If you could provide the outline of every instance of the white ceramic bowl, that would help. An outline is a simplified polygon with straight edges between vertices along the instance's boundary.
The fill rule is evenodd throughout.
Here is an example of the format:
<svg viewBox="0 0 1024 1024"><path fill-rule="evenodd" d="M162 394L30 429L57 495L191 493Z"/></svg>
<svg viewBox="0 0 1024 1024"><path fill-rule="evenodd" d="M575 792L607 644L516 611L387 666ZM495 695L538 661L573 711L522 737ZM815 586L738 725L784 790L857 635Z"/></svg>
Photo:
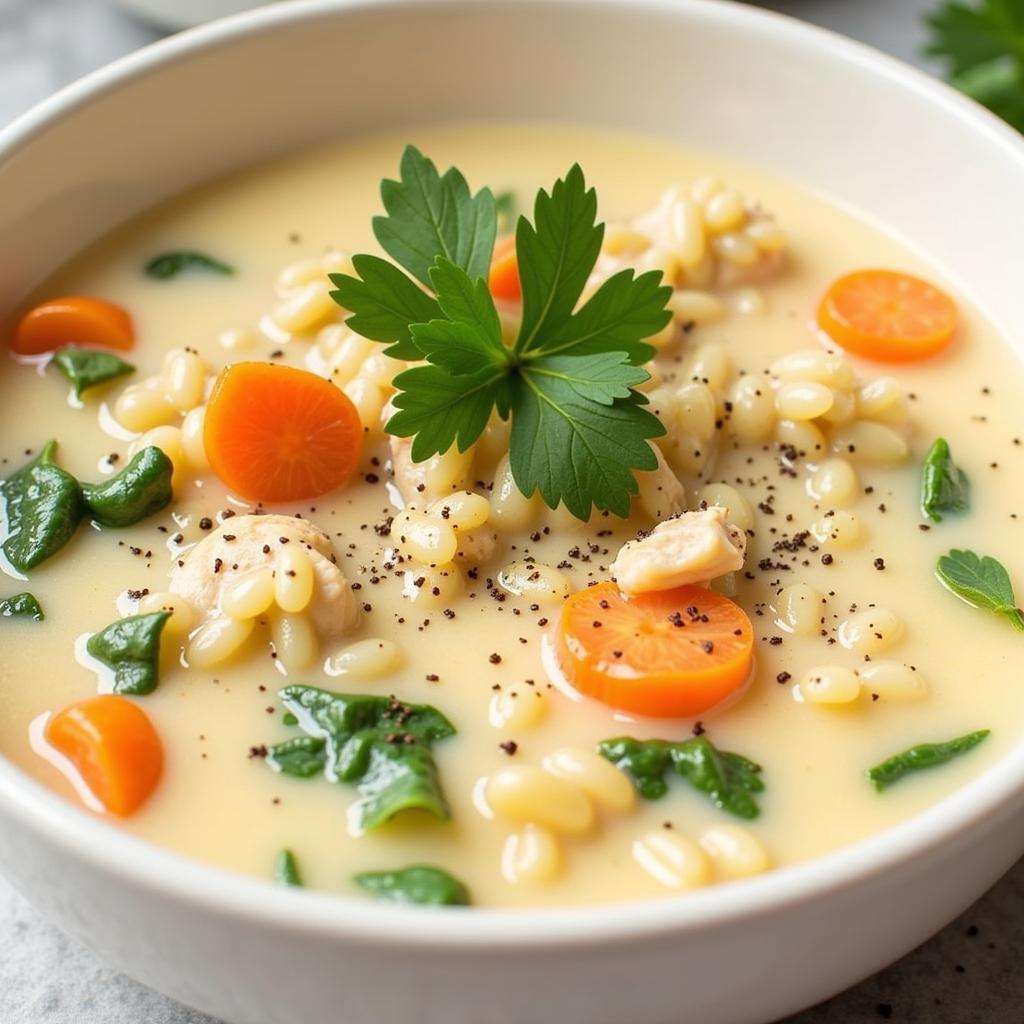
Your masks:
<svg viewBox="0 0 1024 1024"><path fill-rule="evenodd" d="M67 90L0 134L0 302L15 307L31 286L77 249L145 208L193 184L272 155L368 128L465 117L543 117L651 131L755 161L845 200L952 267L1011 338L1024 339L1019 240L1009 225L1024 193L1024 141L989 115L935 82L868 49L803 25L741 6L697 0L603 0L496 2L294 0L183 35L123 60ZM1024 851L1024 744L985 775L926 813L864 843L752 880L646 904L559 911L406 911L313 893L286 891L189 862L129 838L41 788L0 758L0 866L43 912L131 975L187 1003L241 1024L293 1024L298 1020L375 1024L554 1024L687 1024L761 1024L828 996L905 953L967 906Z"/></svg>

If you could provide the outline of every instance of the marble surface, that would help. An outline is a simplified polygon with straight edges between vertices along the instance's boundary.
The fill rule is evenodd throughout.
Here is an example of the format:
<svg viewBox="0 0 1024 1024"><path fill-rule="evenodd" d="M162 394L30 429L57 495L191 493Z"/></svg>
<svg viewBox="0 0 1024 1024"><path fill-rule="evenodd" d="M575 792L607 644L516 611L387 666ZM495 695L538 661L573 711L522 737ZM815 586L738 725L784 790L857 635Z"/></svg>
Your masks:
<svg viewBox="0 0 1024 1024"><path fill-rule="evenodd" d="M898 963L829 1002L791 1018L786 1024L865 1024L885 1020L909 1024L1023 1024L1024 1009L1024 861L979 902L945 930ZM84 947L55 930L0 879L0 1024L219 1024L211 1018L167 1000L108 967ZM133 21L105 0L0 0L0 126L74 78L160 36L155 29ZM932 0L781 0L763 4L826 25L920 64L921 16Z"/></svg>

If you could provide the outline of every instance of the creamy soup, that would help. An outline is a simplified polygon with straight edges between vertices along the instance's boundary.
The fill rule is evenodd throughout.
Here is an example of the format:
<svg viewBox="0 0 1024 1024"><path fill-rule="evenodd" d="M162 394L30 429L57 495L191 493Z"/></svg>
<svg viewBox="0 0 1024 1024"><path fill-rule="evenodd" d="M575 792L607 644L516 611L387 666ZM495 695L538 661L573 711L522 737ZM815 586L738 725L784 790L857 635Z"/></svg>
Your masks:
<svg viewBox="0 0 1024 1024"><path fill-rule="evenodd" d="M919 812L981 773L1019 740L1024 712L1011 671L1021 641L1010 615L968 606L935 579L937 558L955 548L998 558L1014 578L1021 534L1020 370L1005 341L969 302L953 268L938 268L883 230L825 198L726 159L646 139L542 126L465 125L350 141L271 163L186 195L119 230L59 271L36 296L95 295L126 309L134 320L133 372L74 396L47 355L10 358L0 374L0 471L9 476L55 438L57 463L80 481L112 479L135 452L155 445L173 460L173 501L126 528L97 525L91 512L59 553L21 575L6 561L0 598L30 590L46 615L0 620L0 750L28 774L106 814L48 729L61 709L114 687L111 648L86 644L118 618L165 611L156 689L128 699L150 719L163 751L163 770L145 801L110 822L156 844L220 867L269 878L281 850L291 851L304 885L369 898L354 875L431 864L460 880L477 906L568 905L655 897L807 860L878 832ZM579 162L608 225L585 296L623 267L664 272L672 321L653 333L657 354L637 386L664 427L656 470L642 472L628 519L595 512L587 522L521 494L508 470L509 433L496 416L471 450L413 463L409 441L384 433L399 363L346 326L326 273L352 274L351 253L382 253L370 225L408 140L443 168L457 166L475 190L487 185L532 219L533 197ZM722 700L691 714L690 693L634 714L582 692L557 630L571 596L615 575L631 601L709 581L715 600L750 617L752 637L737 626L734 677L716 669ZM351 398L365 439L348 484L299 502L249 501L208 467L233 480L241 448L214 456L203 440L209 390L223 366L244 361L293 367L329 378ZM397 748L429 704L455 729L406 744L434 763L449 817L423 797L390 818L354 780L327 778L322 737L304 741L309 777L290 774L280 742L311 734L277 696L291 684L395 700L395 734L374 740ZM957 302L960 320L953 342L927 358L890 364L843 351L820 332L815 311L831 281L876 266L932 281ZM865 773L894 754L990 728L983 744L878 791ZM654 800L605 741L619 737L679 743L681 771L665 770L666 793ZM941 523L920 513L922 462L940 436L970 483L967 511L947 491ZM158 254L181 250L203 253L235 269L230 275L194 262L161 279L142 270ZM728 757L717 798L696 762L710 750L739 754L762 769ZM521 310L514 296L498 299L504 336L512 338ZM682 606L668 632L703 628ZM729 635L707 657L725 660ZM513 223L502 209L498 236Z"/></svg>

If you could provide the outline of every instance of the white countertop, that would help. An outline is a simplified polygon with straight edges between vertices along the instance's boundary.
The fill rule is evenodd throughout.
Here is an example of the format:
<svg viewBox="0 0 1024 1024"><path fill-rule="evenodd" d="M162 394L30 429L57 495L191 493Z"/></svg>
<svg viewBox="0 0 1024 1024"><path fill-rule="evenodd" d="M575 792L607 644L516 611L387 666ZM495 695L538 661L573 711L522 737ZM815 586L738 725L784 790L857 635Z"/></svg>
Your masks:
<svg viewBox="0 0 1024 1024"><path fill-rule="evenodd" d="M898 963L833 1000L791 1019L787 1024L865 1024L885 1020L906 1024L1020 1024L1024 1017L1024 861L982 900L928 943ZM0 1024L219 1024L211 1018L178 1005L109 968L85 948L54 929L0 879ZM0 126L71 80L160 36L156 30L133 21L103 0L0 0ZM931 0L781 0L765 4L858 38L920 64L921 14L932 6Z"/></svg>

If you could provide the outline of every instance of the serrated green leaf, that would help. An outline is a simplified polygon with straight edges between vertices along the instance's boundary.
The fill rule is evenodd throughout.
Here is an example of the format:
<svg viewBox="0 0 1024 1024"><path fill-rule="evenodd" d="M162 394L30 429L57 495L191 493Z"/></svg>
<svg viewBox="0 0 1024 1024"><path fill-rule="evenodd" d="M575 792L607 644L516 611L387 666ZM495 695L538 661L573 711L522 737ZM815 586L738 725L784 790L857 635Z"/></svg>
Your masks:
<svg viewBox="0 0 1024 1024"><path fill-rule="evenodd" d="M617 367L608 363L610 354L543 358L522 367L517 378L510 446L510 465L516 484L525 495L538 490L546 504L554 509L561 502L577 518L588 519L592 507L624 517L628 516L631 496L639 490L633 471L655 469L658 463L648 440L665 433L660 421L635 401L626 381L643 372L627 364L622 353ZM591 372L606 379L587 382Z"/></svg>
<svg viewBox="0 0 1024 1024"><path fill-rule="evenodd" d="M546 336L560 329L571 315L597 260L604 234L604 226L596 224L597 200L595 189L587 189L583 172L577 163L570 169L565 178L557 180L550 193L540 190L536 198L533 225L523 217L519 220L516 233L516 248L523 299L523 315L515 351L524 357L543 348Z"/></svg>
<svg viewBox="0 0 1024 1024"><path fill-rule="evenodd" d="M411 145L404 150L400 163L400 181L385 179L381 185L381 195L387 215L373 218L374 234L384 250L398 263L425 285L430 285L430 271L439 256L449 260L473 277L486 277L496 232L495 199L488 188L471 195L466 179L456 168L450 168L441 176L432 162Z"/></svg>
<svg viewBox="0 0 1024 1024"><path fill-rule="evenodd" d="M1018 631L1024 631L1024 613L1017 607L1011 581L1005 567L991 556L979 556L974 551L954 549L939 558L936 571L937 577L944 586L971 606L991 611L1007 618Z"/></svg>
<svg viewBox="0 0 1024 1024"><path fill-rule="evenodd" d="M392 343L385 353L397 359L419 360L420 354L411 337L409 325L428 321L442 316L436 301L393 264L376 256L362 254L354 256L352 261L357 277L344 274L331 274L330 279L336 288L329 294L336 303L353 314L345 322L355 332L374 341Z"/></svg>

